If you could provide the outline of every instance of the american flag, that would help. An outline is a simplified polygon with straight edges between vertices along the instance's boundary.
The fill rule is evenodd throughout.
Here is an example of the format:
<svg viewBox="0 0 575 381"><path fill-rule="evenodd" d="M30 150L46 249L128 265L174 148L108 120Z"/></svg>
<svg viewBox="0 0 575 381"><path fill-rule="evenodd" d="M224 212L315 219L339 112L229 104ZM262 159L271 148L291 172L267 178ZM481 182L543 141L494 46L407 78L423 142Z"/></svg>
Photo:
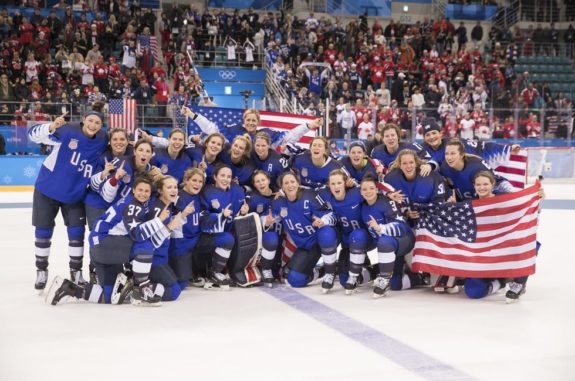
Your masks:
<svg viewBox="0 0 575 381"><path fill-rule="evenodd" d="M519 153L515 154L512 153L509 158L509 161L501 165L494 167L494 172L498 175L503 177L509 181L513 186L519 189L523 189L525 187L527 172L527 165L528 159L526 150L521 150Z"/></svg>
<svg viewBox="0 0 575 381"><path fill-rule="evenodd" d="M268 128L279 131L287 131L316 118L310 116L263 111L260 111L260 128ZM230 126L238 124L242 124L243 109L212 107L195 107L194 111L220 126ZM308 131L299 141L299 145L304 148L308 147L310 142L316 134L315 131ZM196 135L201 134L201 130L195 123L191 123L187 133L190 135Z"/></svg>
<svg viewBox="0 0 575 381"><path fill-rule="evenodd" d="M138 45L140 49L147 48L149 47L154 59L158 60L158 47L157 38L154 36L139 35L138 38Z"/></svg>
<svg viewBox="0 0 575 381"><path fill-rule="evenodd" d="M437 204L422 207L416 231L416 241L413 260L413 270L457 277L492 278L522 277L535 273L536 243L539 203L538 191L541 185L538 183L521 191L479 200L471 200L466 202Z"/></svg>
<svg viewBox="0 0 575 381"><path fill-rule="evenodd" d="M130 99L111 99L109 102L109 128L121 128L125 129L130 133L134 133L136 126L136 100Z"/></svg>

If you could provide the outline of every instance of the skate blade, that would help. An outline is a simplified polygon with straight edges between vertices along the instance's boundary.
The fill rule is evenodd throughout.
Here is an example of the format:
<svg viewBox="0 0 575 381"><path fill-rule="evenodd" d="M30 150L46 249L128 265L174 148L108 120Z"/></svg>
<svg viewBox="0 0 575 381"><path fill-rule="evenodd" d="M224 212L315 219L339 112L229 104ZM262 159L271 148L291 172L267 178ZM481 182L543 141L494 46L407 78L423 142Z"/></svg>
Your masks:
<svg viewBox="0 0 575 381"><path fill-rule="evenodd" d="M227 285L218 286L212 283L208 282L203 286L205 290L225 291L229 291L231 286Z"/></svg>
<svg viewBox="0 0 575 381"><path fill-rule="evenodd" d="M162 302L152 303L140 301L141 300L132 299L131 304L135 306L142 307L160 307L162 306Z"/></svg>
<svg viewBox="0 0 575 381"><path fill-rule="evenodd" d="M328 294L331 290L332 289L322 289L322 293L324 294Z"/></svg>
<svg viewBox="0 0 575 381"><path fill-rule="evenodd" d="M385 297L390 293L387 291L382 294L379 294L375 292L373 292L373 295L372 295L374 299L383 298L381 297Z"/></svg>
<svg viewBox="0 0 575 381"><path fill-rule="evenodd" d="M448 294L456 294L460 292L460 290L459 286L455 286L447 288L446 287L445 292Z"/></svg>
<svg viewBox="0 0 575 381"><path fill-rule="evenodd" d="M510 298L506 298L505 301L506 304L514 304L518 302L519 300L519 298L515 299Z"/></svg>
<svg viewBox="0 0 575 381"><path fill-rule="evenodd" d="M273 288L273 283L270 283L264 282L265 287L270 288L270 289Z"/></svg>
<svg viewBox="0 0 575 381"><path fill-rule="evenodd" d="M359 290L355 289L351 290L345 290L345 294L347 295L351 295L355 294L359 292Z"/></svg>

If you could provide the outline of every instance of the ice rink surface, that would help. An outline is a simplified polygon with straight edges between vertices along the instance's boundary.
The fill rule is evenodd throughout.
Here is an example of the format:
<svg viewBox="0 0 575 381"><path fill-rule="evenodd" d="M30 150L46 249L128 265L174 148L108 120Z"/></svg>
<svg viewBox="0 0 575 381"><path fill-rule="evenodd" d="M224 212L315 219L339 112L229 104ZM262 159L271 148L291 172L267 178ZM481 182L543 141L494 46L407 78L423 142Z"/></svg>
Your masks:
<svg viewBox="0 0 575 381"><path fill-rule="evenodd" d="M277 284L273 290L259 288L246 289L232 288L229 292L207 291L198 288L186 289L176 302L165 302L161 308L98 305L81 302L69 302L49 307L33 288L35 276L33 229L31 225L31 192L0 193L0 229L2 236L0 275L0 381L185 380L319 381L324 380L551 380L575 380L575 250L571 235L575 234L575 185L544 184L547 195L540 218L538 238L542 244L537 263L537 273L529 279L527 292L517 304L505 305L504 291L481 300L467 299L463 294L439 295L428 289L393 292L386 298L373 299L370 285L361 287L359 293L348 297L338 284L330 294L323 295L319 285L297 290ZM55 232L50 260L50 277L68 274L67 242L65 230L60 220Z"/></svg>

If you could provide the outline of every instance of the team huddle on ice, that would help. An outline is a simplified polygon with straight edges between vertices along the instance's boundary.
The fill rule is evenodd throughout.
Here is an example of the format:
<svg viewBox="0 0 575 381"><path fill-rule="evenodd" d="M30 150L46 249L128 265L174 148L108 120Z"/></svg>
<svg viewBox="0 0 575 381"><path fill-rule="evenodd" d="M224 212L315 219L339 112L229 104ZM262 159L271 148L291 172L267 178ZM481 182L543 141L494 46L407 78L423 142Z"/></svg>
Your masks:
<svg viewBox="0 0 575 381"><path fill-rule="evenodd" d="M328 139L316 136L305 150L292 147L306 132L320 128L322 119L313 120L286 132L258 128L260 115L254 110L245 111L242 126L220 126L187 108L182 110L189 123L195 122L206 136L187 141L185 132L174 128L167 139L143 134L132 147L125 130L113 129L104 134L101 105L96 103L80 124L66 123L64 114L51 123L32 126L28 135L35 142L54 146L41 169L35 187L33 205L37 274L35 288L42 291L48 283L48 260L56 215L61 209L69 239L70 279L54 278L45 297L53 306L67 296L98 303L156 305L177 299L185 287L193 286L216 289L261 284L271 287L280 279L297 288L318 282L325 294L331 290L337 278L347 294L353 294L358 286L370 282L374 297L383 297L390 291L430 285L437 291L456 292L461 285L470 298L481 298L510 285L506 295L507 302L516 301L525 291L527 277L508 279L457 279L443 275L413 272L405 257L415 245L414 228L422 212L419 205L462 201L516 191L506 179L496 176L486 162L507 157L519 147L485 142L444 139L435 120L427 119L423 124L424 144L400 142L400 129L391 123L383 129L383 143L369 152L361 141L351 143L348 155L337 160L330 155ZM82 275L84 238L86 220L89 228L90 278L87 282ZM291 257L283 250L286 242L294 248ZM367 252L374 250L378 254L368 257Z"/></svg>

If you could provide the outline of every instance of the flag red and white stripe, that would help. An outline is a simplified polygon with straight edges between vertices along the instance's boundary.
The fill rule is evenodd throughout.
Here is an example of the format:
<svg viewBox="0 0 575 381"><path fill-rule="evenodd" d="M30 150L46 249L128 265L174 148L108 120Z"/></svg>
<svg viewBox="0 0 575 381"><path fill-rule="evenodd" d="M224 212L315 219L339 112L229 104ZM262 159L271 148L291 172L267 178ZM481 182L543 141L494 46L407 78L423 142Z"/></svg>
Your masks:
<svg viewBox="0 0 575 381"><path fill-rule="evenodd" d="M158 45L157 38L154 36L150 36L150 50L155 60L158 60Z"/></svg>
<svg viewBox="0 0 575 381"><path fill-rule="evenodd" d="M442 221L443 209L433 210L434 217L430 218L423 228L416 228L416 241L413 260L413 270L460 277L489 278L501 278L526 276L535 273L535 266L537 250L537 242L536 238L540 198L538 194L541 185L539 183L518 192L467 202L472 207L473 221L468 216L463 220L455 215L462 209L452 209ZM442 229L453 231L448 224L458 220L458 227L452 226L462 234L461 225L470 222L473 228L465 227L465 232L471 231L474 236L472 241L442 234Z"/></svg>
<svg viewBox="0 0 575 381"><path fill-rule="evenodd" d="M515 154L512 153L509 158L509 161L501 165L494 168L494 172L498 175L503 177L509 181L512 185L518 189L522 189L525 187L527 174L527 165L528 159L526 150L521 150L519 153Z"/></svg>
<svg viewBox="0 0 575 381"><path fill-rule="evenodd" d="M130 99L111 99L109 102L109 128L121 128L125 129L130 133L134 133L136 126L136 100Z"/></svg>
<svg viewBox="0 0 575 381"><path fill-rule="evenodd" d="M304 123L309 122L317 118L304 115L288 114L276 112L260 111L260 126L263 128L268 128L279 131L288 131ZM308 148L311 141L316 135L316 131L309 130L298 142L301 147Z"/></svg>

